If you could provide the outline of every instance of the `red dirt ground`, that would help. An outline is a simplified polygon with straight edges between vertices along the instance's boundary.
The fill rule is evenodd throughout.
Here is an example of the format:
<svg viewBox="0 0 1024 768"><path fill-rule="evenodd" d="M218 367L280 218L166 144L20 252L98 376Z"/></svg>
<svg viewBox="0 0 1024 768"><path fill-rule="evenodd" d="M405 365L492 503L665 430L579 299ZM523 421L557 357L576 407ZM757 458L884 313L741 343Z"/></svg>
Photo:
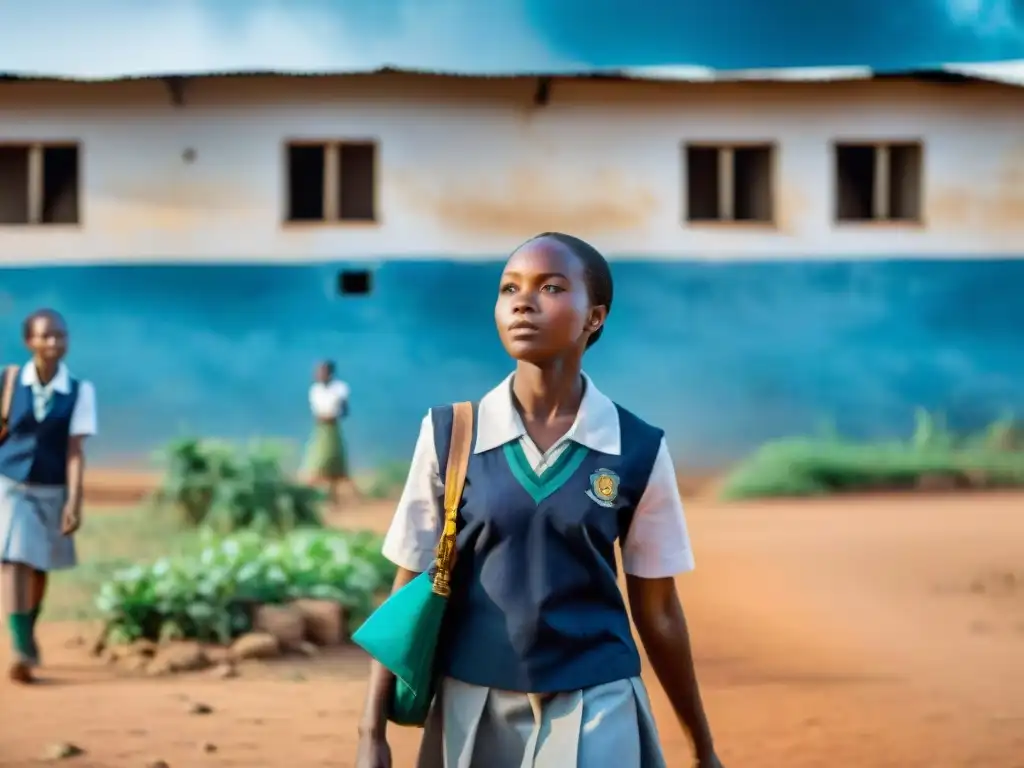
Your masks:
<svg viewBox="0 0 1024 768"><path fill-rule="evenodd" d="M127 471L102 468L90 468L86 474L85 487L85 495L91 505L100 507L107 506L139 503L157 488L160 476L158 472Z"/></svg>
<svg viewBox="0 0 1024 768"><path fill-rule="evenodd" d="M729 768L1024 768L1024 495L975 495L762 503L725 506L694 502L689 512L699 569L679 581L698 655L698 670L723 760ZM350 649L315 660L244 668L241 678L222 682L203 675L155 681L127 678L63 645L81 629L71 625L44 626L49 682L28 690L0 684L0 767L34 766L48 744L69 740L87 751L70 764L98 768L130 768L161 759L174 768L237 767L352 766L355 719L361 705L365 659ZM655 681L648 680L671 767L689 766L688 747ZM418 734L394 728L392 740L397 768L411 766ZM385 526L388 509L380 505L346 515L351 526ZM214 709L205 717L187 714L187 701L202 701Z"/></svg>

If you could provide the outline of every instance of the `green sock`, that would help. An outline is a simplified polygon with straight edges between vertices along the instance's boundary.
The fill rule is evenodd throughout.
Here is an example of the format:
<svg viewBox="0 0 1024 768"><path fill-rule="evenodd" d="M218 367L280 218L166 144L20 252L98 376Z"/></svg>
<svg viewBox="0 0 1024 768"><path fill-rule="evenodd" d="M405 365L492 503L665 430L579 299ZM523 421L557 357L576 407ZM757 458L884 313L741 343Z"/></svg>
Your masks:
<svg viewBox="0 0 1024 768"><path fill-rule="evenodd" d="M42 607L41 604L31 611L31 625L32 629L31 638L31 656L34 661L38 663L39 661L39 649L35 633L36 627L42 611Z"/></svg>
<svg viewBox="0 0 1024 768"><path fill-rule="evenodd" d="M11 613L8 619L13 649L16 654L24 658L33 658L33 620L31 612Z"/></svg>

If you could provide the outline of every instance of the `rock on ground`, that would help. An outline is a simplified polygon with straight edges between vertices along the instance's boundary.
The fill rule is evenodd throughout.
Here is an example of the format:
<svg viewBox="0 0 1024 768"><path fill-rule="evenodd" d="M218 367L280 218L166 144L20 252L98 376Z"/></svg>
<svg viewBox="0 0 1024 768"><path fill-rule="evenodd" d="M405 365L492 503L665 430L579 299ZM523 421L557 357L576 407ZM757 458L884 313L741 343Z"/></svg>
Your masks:
<svg viewBox="0 0 1024 768"><path fill-rule="evenodd" d="M262 605L256 609L253 618L253 631L266 633L274 636L283 649L297 649L306 638L306 620L302 612L293 606L287 605Z"/></svg>
<svg viewBox="0 0 1024 768"><path fill-rule="evenodd" d="M43 756L43 760L48 761L53 761L69 759L85 754L85 750L74 744L67 742L58 742L48 746L44 752Z"/></svg>
<svg viewBox="0 0 1024 768"><path fill-rule="evenodd" d="M305 625L304 639L319 646L334 646L347 642L349 638L347 612L341 604L330 600L301 599L293 601L290 605L304 619Z"/></svg>
<svg viewBox="0 0 1024 768"><path fill-rule="evenodd" d="M160 647L146 667L147 674L156 675L204 670L212 665L201 644L191 641L181 641L169 643Z"/></svg>
<svg viewBox="0 0 1024 768"><path fill-rule="evenodd" d="M231 647L231 655L233 659L240 661L252 659L268 659L278 657L281 653L281 644L275 636L266 632L254 632L242 636L235 640Z"/></svg>

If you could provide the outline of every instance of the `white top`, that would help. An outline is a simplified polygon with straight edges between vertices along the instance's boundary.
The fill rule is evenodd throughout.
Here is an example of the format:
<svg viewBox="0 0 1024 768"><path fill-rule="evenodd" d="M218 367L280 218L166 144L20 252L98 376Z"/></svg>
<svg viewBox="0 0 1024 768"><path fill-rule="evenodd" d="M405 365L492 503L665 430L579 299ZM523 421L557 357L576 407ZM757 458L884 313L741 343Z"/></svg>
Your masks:
<svg viewBox="0 0 1024 768"><path fill-rule="evenodd" d="M348 400L350 392L349 386L345 382L335 379L326 383L316 382L311 386L309 393L309 401L312 413L317 419L335 419L340 416L344 405Z"/></svg>
<svg viewBox="0 0 1024 768"><path fill-rule="evenodd" d="M694 562L684 512L673 464L666 444L663 440L644 493L637 507L622 549L624 571L631 575L646 578L662 578L693 570ZM577 417L569 431L546 452L541 452L527 434L521 419L513 404L510 376L482 399L478 408L477 437L473 452L479 454L518 439L533 469L539 472L554 462L571 441L605 454L621 455L621 440L618 410L612 401L598 390L585 375L585 390ZM428 412L422 423L405 486L383 546L383 554L396 565L414 572L424 572L432 564L442 525L442 510L437 498L444 495L434 441L432 420Z"/></svg>
<svg viewBox="0 0 1024 768"><path fill-rule="evenodd" d="M20 384L32 388L34 409L37 420L42 421L47 414L53 391L65 395L71 394L71 376L65 364L60 362L57 372L48 384L44 385L40 383L34 362L30 361L21 367ZM97 434L97 410L95 389L90 381L80 380L78 394L70 421L69 435L73 437L91 436Z"/></svg>

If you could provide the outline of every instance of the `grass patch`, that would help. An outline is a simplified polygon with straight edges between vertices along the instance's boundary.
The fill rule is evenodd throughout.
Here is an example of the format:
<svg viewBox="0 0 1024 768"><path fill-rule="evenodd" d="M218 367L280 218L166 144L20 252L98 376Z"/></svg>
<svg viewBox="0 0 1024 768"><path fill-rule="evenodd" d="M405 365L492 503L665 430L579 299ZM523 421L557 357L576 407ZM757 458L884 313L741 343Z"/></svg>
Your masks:
<svg viewBox="0 0 1024 768"><path fill-rule="evenodd" d="M94 604L99 587L116 572L140 562L147 562L166 556L173 557L198 553L202 548L200 531L193 529L185 529L172 516L155 514L147 508L123 509L86 508L83 526L75 538L80 565L73 569L52 574L43 616L44 620L83 620L97 618L99 613Z"/></svg>
<svg viewBox="0 0 1024 768"><path fill-rule="evenodd" d="M732 472L723 485L721 497L731 500L776 497L804 497L856 492L921 488L1007 488L1024 487L1024 431L1013 419L1002 419L975 435L958 435L946 428L943 418L920 411L917 415L916 429L908 440L870 443L856 443L832 437L782 440L765 445Z"/></svg>

